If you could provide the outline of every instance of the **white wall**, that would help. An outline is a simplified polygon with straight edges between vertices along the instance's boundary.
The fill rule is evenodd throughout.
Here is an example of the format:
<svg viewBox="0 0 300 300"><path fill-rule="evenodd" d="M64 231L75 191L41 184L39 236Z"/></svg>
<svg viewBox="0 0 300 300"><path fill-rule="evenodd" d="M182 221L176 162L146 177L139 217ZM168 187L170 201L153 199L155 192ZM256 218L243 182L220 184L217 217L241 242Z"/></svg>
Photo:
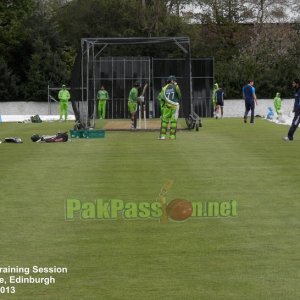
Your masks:
<svg viewBox="0 0 300 300"><path fill-rule="evenodd" d="M51 108L47 102L0 102L0 115L59 115L59 103L51 103ZM245 108L243 100L225 100L224 109L224 117L242 117L244 113ZM255 111L255 115L265 116L267 113L269 105L274 109L272 99L259 99ZM293 109L294 99L287 99L282 101L282 108L283 114L288 115ZM74 115L71 103L69 105L69 115Z"/></svg>
<svg viewBox="0 0 300 300"><path fill-rule="evenodd" d="M0 115L37 115L35 114L42 115L59 115L59 104L57 103L51 103L51 107L47 102L0 102ZM69 113L70 115L74 114L73 111L71 103L69 103Z"/></svg>
<svg viewBox="0 0 300 300"><path fill-rule="evenodd" d="M225 98L224 103L224 117L241 117L243 116L245 111L245 107L244 100L226 100ZM266 116L268 112L268 107L272 107L273 111L275 112L273 103L273 99L258 99L258 104L255 108L255 115ZM289 115L293 108L294 103L294 99L287 99L282 101L282 113L285 115Z"/></svg>

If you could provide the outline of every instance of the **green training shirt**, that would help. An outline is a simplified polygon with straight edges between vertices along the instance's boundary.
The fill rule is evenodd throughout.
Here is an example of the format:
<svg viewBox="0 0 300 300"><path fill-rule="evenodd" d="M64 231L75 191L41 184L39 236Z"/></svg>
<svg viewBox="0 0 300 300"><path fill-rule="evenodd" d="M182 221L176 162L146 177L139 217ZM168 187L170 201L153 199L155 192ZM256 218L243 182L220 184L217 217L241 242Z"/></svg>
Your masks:
<svg viewBox="0 0 300 300"><path fill-rule="evenodd" d="M105 90L99 90L97 94L97 99L101 101L108 100L109 98L108 92Z"/></svg>
<svg viewBox="0 0 300 300"><path fill-rule="evenodd" d="M133 87L130 91L128 99L128 101L133 102L137 102L138 94L138 89L135 87Z"/></svg>

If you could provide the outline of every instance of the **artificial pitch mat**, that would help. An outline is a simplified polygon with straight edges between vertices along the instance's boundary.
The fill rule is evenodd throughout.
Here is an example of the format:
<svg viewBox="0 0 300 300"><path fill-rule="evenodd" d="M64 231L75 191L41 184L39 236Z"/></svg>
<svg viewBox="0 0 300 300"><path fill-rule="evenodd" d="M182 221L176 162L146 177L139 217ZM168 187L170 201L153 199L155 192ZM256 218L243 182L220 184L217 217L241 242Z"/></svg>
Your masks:
<svg viewBox="0 0 300 300"><path fill-rule="evenodd" d="M177 140L157 141L158 132L107 132L104 139L74 139L66 143L34 143L29 139L32 134L52 134L72 128L72 123L50 123L32 124L0 123L1 137L17 136L23 138L24 144L0 144L1 173L0 236L1 240L0 257L0 299L7 299L235 299L300 299L299 236L299 160L300 132L296 133L294 143L281 141L289 127L277 125L258 119L255 125L243 124L242 119L203 119L203 127L198 131L178 131ZM160 221L158 210L151 204L159 202L162 196L167 202L179 198L198 203L220 203L219 215L215 212L209 217L203 213L180 222L170 220L163 225ZM116 214L105 206L110 200L119 209ZM238 203L235 212L230 209L229 204ZM31 279L42 283L21 283ZM66 214L67 200L72 206Z"/></svg>
<svg viewBox="0 0 300 300"><path fill-rule="evenodd" d="M116 120L97 120L97 125L102 127L104 130L111 131L131 130L131 121L126 119L118 119ZM140 127L135 130L148 130L159 131L160 129L161 123L161 119L155 118L157 119L147 119L145 124L144 119L140 124L137 121L137 125ZM188 128L187 127L185 123L186 122L178 122L177 130L180 130Z"/></svg>

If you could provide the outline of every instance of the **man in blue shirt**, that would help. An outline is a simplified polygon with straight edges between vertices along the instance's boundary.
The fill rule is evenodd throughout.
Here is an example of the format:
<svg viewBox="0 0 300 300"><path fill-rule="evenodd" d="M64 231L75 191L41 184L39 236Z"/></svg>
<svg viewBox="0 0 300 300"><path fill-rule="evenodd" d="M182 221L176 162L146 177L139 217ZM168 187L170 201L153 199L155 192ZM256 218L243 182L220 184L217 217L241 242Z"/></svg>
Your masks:
<svg viewBox="0 0 300 300"><path fill-rule="evenodd" d="M253 80L249 80L249 83L244 86L243 89L243 97L245 101L245 106L244 123L247 123L247 117L250 110L251 110L251 116L250 123L254 123L254 116L255 104L258 105L256 96L255 89L253 85L254 84Z"/></svg>
<svg viewBox="0 0 300 300"><path fill-rule="evenodd" d="M223 114L224 100L224 91L222 87L220 86L216 92L215 91L216 97L216 114L215 116L217 120L219 117L223 118Z"/></svg>
<svg viewBox="0 0 300 300"><path fill-rule="evenodd" d="M294 97L295 95L294 109L293 107L294 117L291 126L288 133L288 136L283 138L283 139L287 141L291 141L293 140L293 136L300 122L300 82L299 78L295 79L294 79L292 83L292 87L296 90L295 91Z"/></svg>

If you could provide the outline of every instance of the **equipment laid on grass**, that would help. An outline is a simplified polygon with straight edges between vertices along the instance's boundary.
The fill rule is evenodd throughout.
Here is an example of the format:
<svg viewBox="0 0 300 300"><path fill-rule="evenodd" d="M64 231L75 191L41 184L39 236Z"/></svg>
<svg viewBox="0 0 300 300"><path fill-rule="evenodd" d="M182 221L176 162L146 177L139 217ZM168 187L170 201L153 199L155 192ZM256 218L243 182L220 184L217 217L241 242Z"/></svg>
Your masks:
<svg viewBox="0 0 300 300"><path fill-rule="evenodd" d="M34 142L45 142L49 143L54 142L67 142L68 140L68 133L66 132L64 133L57 133L56 135L48 136L44 136L46 135L41 136L37 134L34 134L32 137L31 135L31 140Z"/></svg>
<svg viewBox="0 0 300 300"><path fill-rule="evenodd" d="M199 116L194 112L190 114L188 118L185 118L185 119L188 129L193 130L191 129L195 129L197 132L199 129L199 127L202 127L202 124Z"/></svg>
<svg viewBox="0 0 300 300"><path fill-rule="evenodd" d="M74 131L84 129L84 127L80 120L76 120L74 127Z"/></svg>
<svg viewBox="0 0 300 300"><path fill-rule="evenodd" d="M23 143L22 139L18 137L7 137L9 138L5 138L4 141L1 141L1 143L4 142L9 143Z"/></svg>
<svg viewBox="0 0 300 300"><path fill-rule="evenodd" d="M34 115L36 116L31 116L30 119L32 123L41 123L42 121L39 115Z"/></svg>
<svg viewBox="0 0 300 300"><path fill-rule="evenodd" d="M103 130L87 129L83 129L81 130L70 130L70 134L71 138L104 138L105 136L105 131Z"/></svg>

